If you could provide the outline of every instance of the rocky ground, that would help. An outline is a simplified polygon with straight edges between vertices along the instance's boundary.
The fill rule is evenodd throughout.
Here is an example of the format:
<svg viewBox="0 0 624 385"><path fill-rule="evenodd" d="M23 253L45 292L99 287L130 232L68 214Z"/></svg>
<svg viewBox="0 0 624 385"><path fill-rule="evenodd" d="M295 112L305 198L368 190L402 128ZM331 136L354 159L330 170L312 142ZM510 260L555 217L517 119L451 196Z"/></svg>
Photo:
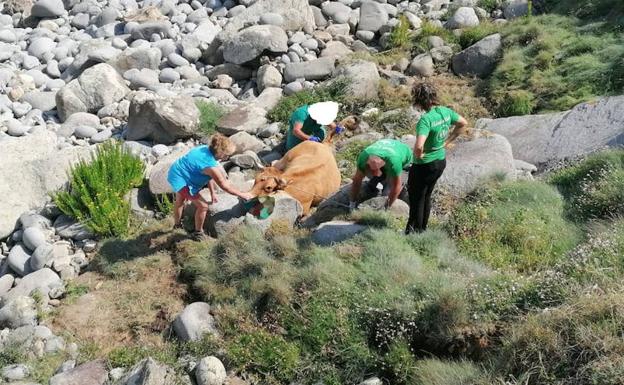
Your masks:
<svg viewBox="0 0 624 385"><path fill-rule="evenodd" d="M69 283L85 270L97 245L94 235L49 203L49 194L66 184L68 166L89 155L97 144L112 138L121 140L148 165L149 193L158 194L169 192L165 177L168 165L197 142L200 133L198 100L219 105L227 112L217 123L217 131L232 137L238 151L224 167L233 183L242 188L250 185L254 171L280 156L281 127L266 115L284 97L290 96L332 79L347 78L351 96L365 100L375 100L381 79L401 86L449 70L458 75L485 77L493 70L502 50L501 35L492 35L457 53L440 37L428 38L429 51L386 65L361 59L351 60L354 55L375 54L391 47L391 34L403 14L414 32L426 22L457 32L487 20L500 23L527 14L527 1L517 0L506 2L490 13L479 7L476 0L361 1L279 0L179 0L37 0L4 0L0 20L0 193L0 240L0 329L0 348L15 344L25 345L36 358L64 350L75 360L79 350L39 322L41 313L59 305ZM440 186L455 197L473 189L482 177L498 172L510 178L530 177L539 165L622 143L623 98L617 97L582 105L569 112L538 116L478 121L475 135L459 144L449 156L449 165ZM144 361L124 375L95 360L74 368L75 361L65 361L49 384L164 383L169 369L152 360ZM266 226L274 219L286 219L293 224L301 208L288 196L278 197L274 214L264 222L244 213L237 200L224 194L213 208L212 226L218 235L243 222ZM191 304L177 318L172 328L180 339L193 339L212 327L208 304ZM225 378L225 368L215 357L201 359L192 373L197 384L222 384ZM352 223L324 223L315 234L316 241L325 245L361 230ZM342 190L307 222L313 228L332 217L328 213L347 198ZM29 376L29 368L23 365L0 368L2 380L17 384ZM142 206L142 191L135 190L131 197L135 213L149 217L155 214ZM345 142L394 135L369 131L364 126ZM415 138L406 134L400 138L409 143ZM397 210L407 210L401 201Z"/></svg>

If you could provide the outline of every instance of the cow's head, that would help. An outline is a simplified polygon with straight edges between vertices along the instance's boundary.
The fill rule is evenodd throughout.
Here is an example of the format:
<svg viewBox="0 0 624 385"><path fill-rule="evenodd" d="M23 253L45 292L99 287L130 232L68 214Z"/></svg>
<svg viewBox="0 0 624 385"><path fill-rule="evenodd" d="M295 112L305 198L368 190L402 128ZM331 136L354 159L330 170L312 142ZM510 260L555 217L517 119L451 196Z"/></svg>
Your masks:
<svg viewBox="0 0 624 385"><path fill-rule="evenodd" d="M282 171L274 167L266 167L256 175L253 188L250 193L257 197L258 196L263 196L271 194L277 191L284 190L288 184L288 181L282 177Z"/></svg>

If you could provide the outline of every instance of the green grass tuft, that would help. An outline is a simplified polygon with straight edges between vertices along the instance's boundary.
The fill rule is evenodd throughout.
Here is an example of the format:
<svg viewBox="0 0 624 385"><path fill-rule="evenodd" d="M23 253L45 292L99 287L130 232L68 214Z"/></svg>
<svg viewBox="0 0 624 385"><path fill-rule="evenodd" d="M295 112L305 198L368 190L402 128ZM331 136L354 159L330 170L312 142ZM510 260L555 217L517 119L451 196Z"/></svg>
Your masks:
<svg viewBox="0 0 624 385"><path fill-rule="evenodd" d="M459 43L463 50L476 43L484 38L493 34L498 33L501 28L500 26L490 22L482 22L477 26L473 27L464 29L461 34L459 38Z"/></svg>
<svg viewBox="0 0 624 385"><path fill-rule="evenodd" d="M410 30L410 23L405 15L401 15L399 18L399 23L392 29L390 37L390 42L391 48L398 49L409 49L412 41L412 33Z"/></svg>
<svg viewBox="0 0 624 385"><path fill-rule="evenodd" d="M140 185L143 180L144 165L140 159L131 154L129 150L116 142L110 141L99 146L90 162L82 160L70 170L70 190L56 193L53 197L55 203L63 213L85 223L95 233L106 236L117 236L127 234L130 216L130 207L124 196L131 189Z"/></svg>
<svg viewBox="0 0 624 385"><path fill-rule="evenodd" d="M225 114L225 110L220 106L216 104L202 101L198 101L196 104L200 112L200 131L206 136L210 136L216 132L217 124L218 120Z"/></svg>

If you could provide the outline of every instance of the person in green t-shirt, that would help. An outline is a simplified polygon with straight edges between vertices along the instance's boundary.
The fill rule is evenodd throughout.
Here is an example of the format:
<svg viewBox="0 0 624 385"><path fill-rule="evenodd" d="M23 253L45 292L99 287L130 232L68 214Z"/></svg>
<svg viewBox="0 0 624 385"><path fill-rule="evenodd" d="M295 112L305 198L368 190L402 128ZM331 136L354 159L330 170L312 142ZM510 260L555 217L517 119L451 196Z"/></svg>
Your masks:
<svg viewBox="0 0 624 385"><path fill-rule="evenodd" d="M331 129L336 129L337 125L335 121L338 113L338 103L332 102L321 102L310 105L304 105L296 109L292 114L289 121L289 126L286 137L286 152L302 142L308 140L319 142L323 142L327 134L325 126Z"/></svg>
<svg viewBox="0 0 624 385"><path fill-rule="evenodd" d="M416 126L416 133L417 139L414 148L414 160L409 172L408 183L408 189L410 205L410 211L405 233L421 232L426 230L431 208L431 196L437 181L442 174L446 166L446 147L460 135L467 124L466 120L450 108L439 105L437 91L434 86L425 83L415 84L412 93L414 105L425 110Z"/></svg>
<svg viewBox="0 0 624 385"><path fill-rule="evenodd" d="M350 195L350 209L355 208L357 199L361 188L363 178L368 174L371 178L369 184L375 185L381 181L386 182L390 187L385 207L390 207L400 195L402 189L401 180L401 176L403 169L412 163L413 159L412 151L409 146L397 140L389 139L382 139L366 147L359 155L356 162L357 169L353 179Z"/></svg>

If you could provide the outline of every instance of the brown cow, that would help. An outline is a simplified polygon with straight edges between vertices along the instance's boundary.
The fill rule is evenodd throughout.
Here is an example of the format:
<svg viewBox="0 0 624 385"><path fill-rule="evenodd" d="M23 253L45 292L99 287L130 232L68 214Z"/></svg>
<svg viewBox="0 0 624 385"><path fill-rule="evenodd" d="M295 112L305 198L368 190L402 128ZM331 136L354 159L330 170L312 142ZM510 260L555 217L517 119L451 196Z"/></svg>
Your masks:
<svg viewBox="0 0 624 385"><path fill-rule="evenodd" d="M319 204L322 200L336 192L340 186L341 178L331 144L306 141L299 144L286 153L282 159L275 163L273 167L267 167L256 175L251 194L255 196L263 196L272 194L276 191L283 190L296 199L302 204L304 216L309 214L311 206Z"/></svg>

